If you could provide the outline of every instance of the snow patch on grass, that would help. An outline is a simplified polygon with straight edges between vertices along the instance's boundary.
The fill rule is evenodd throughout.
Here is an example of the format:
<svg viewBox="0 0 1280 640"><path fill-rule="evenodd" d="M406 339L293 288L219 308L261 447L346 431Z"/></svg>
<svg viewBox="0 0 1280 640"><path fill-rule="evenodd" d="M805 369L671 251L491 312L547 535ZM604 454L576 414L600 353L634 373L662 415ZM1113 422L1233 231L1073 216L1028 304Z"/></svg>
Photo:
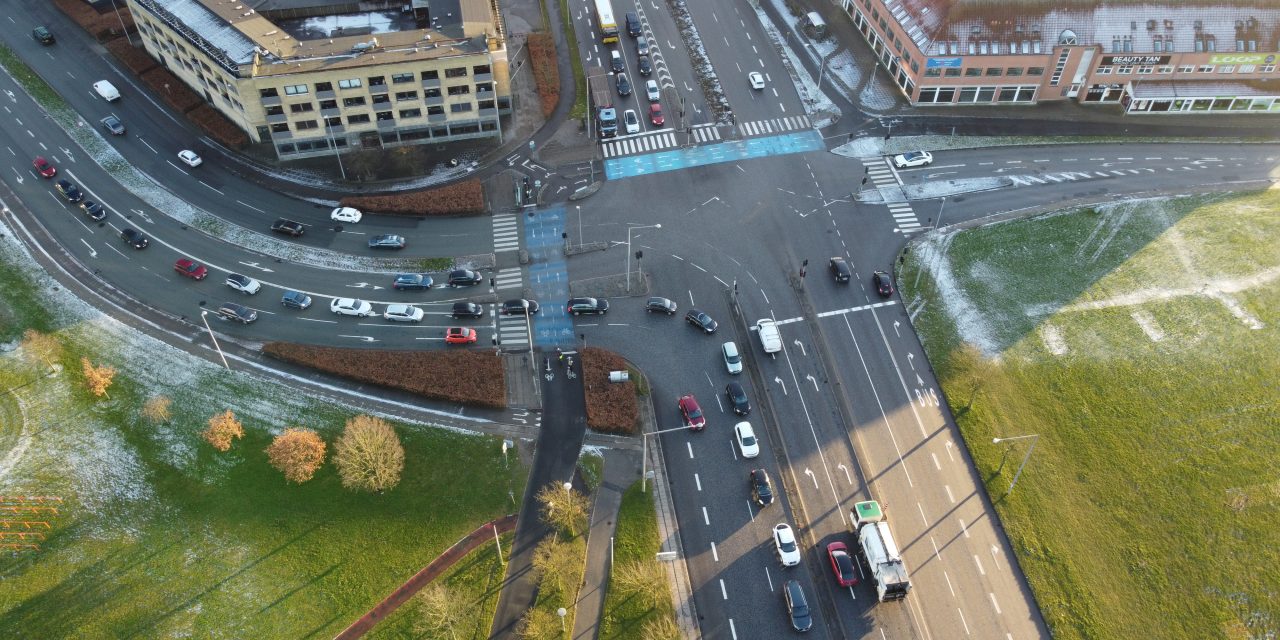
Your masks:
<svg viewBox="0 0 1280 640"><path fill-rule="evenodd" d="M1062 335L1061 329L1050 323L1043 323L1038 327L1038 331L1047 350L1052 354L1056 356L1060 356L1065 355L1068 351L1066 342Z"/></svg>
<svg viewBox="0 0 1280 640"><path fill-rule="evenodd" d="M1162 341L1165 336L1164 332L1158 325L1150 313L1142 310L1138 310L1131 313L1131 316L1138 325L1151 341L1156 342Z"/></svg>
<svg viewBox="0 0 1280 640"><path fill-rule="evenodd" d="M938 291L936 298L941 301L948 314L954 320L960 339L976 346L988 357L996 357L1000 349L983 311L973 304L957 278L946 255L948 249L956 236L956 231L936 235L925 240L919 246L917 259L922 269L927 269Z"/></svg>

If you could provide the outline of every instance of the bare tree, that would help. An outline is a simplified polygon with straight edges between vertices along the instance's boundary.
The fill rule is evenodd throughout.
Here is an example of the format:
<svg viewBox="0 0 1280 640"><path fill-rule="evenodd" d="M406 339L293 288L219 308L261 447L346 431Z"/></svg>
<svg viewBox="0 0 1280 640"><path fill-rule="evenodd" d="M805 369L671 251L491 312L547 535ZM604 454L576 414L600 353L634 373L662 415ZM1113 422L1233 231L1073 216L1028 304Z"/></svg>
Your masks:
<svg viewBox="0 0 1280 640"><path fill-rule="evenodd" d="M311 479L324 461L326 445L316 432L305 428L290 428L274 438L273 442L266 450L271 465L283 473L289 482L301 483Z"/></svg>
<svg viewBox="0 0 1280 640"><path fill-rule="evenodd" d="M171 399L163 395L157 395L149 398L144 404L142 411L142 415L153 423L167 422L171 417Z"/></svg>
<svg viewBox="0 0 1280 640"><path fill-rule="evenodd" d="M518 625L516 634L520 640L548 640L561 637L560 624L555 614L535 607L528 609L522 617Z"/></svg>
<svg viewBox="0 0 1280 640"><path fill-rule="evenodd" d="M34 329L28 329L24 332L20 346L25 357L42 362L52 371L54 367L54 361L60 358L62 351L61 342L53 335L42 333Z"/></svg>
<svg viewBox="0 0 1280 640"><path fill-rule="evenodd" d="M660 616L649 621L642 627L641 634L641 640L680 640L681 636L680 631L674 620L671 616Z"/></svg>
<svg viewBox="0 0 1280 640"><path fill-rule="evenodd" d="M344 155L347 169L365 179L371 179L376 177L376 171L383 161L383 152L377 149L361 149Z"/></svg>
<svg viewBox="0 0 1280 640"><path fill-rule="evenodd" d="M587 516L587 497L571 488L567 489L563 484L553 482L540 489L536 496L540 509L541 519L547 524L570 536L576 535L580 527L585 527Z"/></svg>
<svg viewBox="0 0 1280 640"><path fill-rule="evenodd" d="M531 564L539 579L540 590L563 594L567 594L573 586L574 577L581 567L582 559L577 557L570 544L561 542L554 537L547 537L535 550Z"/></svg>
<svg viewBox="0 0 1280 640"><path fill-rule="evenodd" d="M208 420L208 427L202 434L203 438L219 451L225 452L229 450L233 439L243 438L244 432L242 423L237 419L232 411L227 410L222 413L215 415Z"/></svg>
<svg viewBox="0 0 1280 640"><path fill-rule="evenodd" d="M347 421L344 432L335 444L334 462L345 487L359 490L380 492L394 487L399 483L404 463L404 449L392 426L383 419L361 414Z"/></svg>
<svg viewBox="0 0 1280 640"><path fill-rule="evenodd" d="M619 565L615 571L612 580L622 592L633 596L642 604L650 609L654 608L664 597L668 597L669 593L664 570L654 559L641 559Z"/></svg>
<svg viewBox="0 0 1280 640"><path fill-rule="evenodd" d="M84 374L89 391L96 397L109 397L107 390L111 386L113 379L117 372L114 368L107 365L94 366L87 357L82 357L82 365Z"/></svg>
<svg viewBox="0 0 1280 640"><path fill-rule="evenodd" d="M466 613L470 608L472 599L456 589L452 589L440 583L432 583L413 597L417 615L414 625L415 632L434 638L442 638L446 630L451 639L456 640L457 636L454 630L457 625L464 620Z"/></svg>

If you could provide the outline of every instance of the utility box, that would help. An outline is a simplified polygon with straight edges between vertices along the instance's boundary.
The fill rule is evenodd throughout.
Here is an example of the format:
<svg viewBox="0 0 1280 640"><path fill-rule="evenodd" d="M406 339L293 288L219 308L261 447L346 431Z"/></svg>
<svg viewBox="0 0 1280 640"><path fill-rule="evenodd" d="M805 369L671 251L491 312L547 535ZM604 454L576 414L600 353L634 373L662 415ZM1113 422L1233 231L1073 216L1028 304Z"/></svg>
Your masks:
<svg viewBox="0 0 1280 640"><path fill-rule="evenodd" d="M629 381L629 372L624 370L620 371L611 371L609 374L609 381L612 383L617 383Z"/></svg>

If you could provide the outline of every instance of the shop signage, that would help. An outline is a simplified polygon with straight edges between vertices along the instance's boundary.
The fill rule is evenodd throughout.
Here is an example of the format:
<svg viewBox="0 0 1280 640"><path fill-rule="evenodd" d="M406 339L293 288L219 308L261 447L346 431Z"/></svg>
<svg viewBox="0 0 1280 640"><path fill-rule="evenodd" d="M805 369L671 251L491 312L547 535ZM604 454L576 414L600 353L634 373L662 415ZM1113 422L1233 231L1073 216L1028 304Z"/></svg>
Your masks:
<svg viewBox="0 0 1280 640"><path fill-rule="evenodd" d="M950 58L929 58L927 61L927 68L958 68L962 66L962 58L958 57L954 57Z"/></svg>
<svg viewBox="0 0 1280 640"><path fill-rule="evenodd" d="M1215 55L1210 58L1210 63L1215 64L1271 64L1275 62L1276 56L1273 54L1224 54L1222 55Z"/></svg>
<svg viewBox="0 0 1280 640"><path fill-rule="evenodd" d="M1169 63L1171 56L1146 55L1115 55L1113 56L1103 56L1101 64L1105 66L1128 65L1164 65Z"/></svg>

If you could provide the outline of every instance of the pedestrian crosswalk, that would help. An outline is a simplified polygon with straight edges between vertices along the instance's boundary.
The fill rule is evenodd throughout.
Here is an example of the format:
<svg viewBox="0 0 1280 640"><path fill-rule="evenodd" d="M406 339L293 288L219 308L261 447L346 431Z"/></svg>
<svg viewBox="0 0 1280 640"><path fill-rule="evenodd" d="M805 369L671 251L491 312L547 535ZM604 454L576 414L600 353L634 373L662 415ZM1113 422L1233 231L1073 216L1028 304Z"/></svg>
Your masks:
<svg viewBox="0 0 1280 640"><path fill-rule="evenodd" d="M692 143L697 144L718 141L722 138L719 130L713 125L699 125L692 128L689 134L674 130L662 130L624 137L603 143L603 153L606 158L618 157L673 148L692 138Z"/></svg>
<svg viewBox="0 0 1280 640"><path fill-rule="evenodd" d="M493 215L493 222L494 252L518 251L520 246L519 235L519 215Z"/></svg>
<svg viewBox="0 0 1280 640"><path fill-rule="evenodd" d="M1012 181L1014 186L1029 186L1083 180L1118 177L1127 177L1131 175L1139 175L1145 173L1153 173L1154 169L1147 168L1145 169L1128 169L1120 170L1063 172L1050 174L1030 175L1012 175L1006 176Z"/></svg>
<svg viewBox="0 0 1280 640"><path fill-rule="evenodd" d="M496 270L494 277L495 283L494 287L495 291L500 291L506 289L523 289L523 280L522 269L519 267L513 267Z"/></svg>
<svg viewBox="0 0 1280 640"><path fill-rule="evenodd" d="M534 320L523 315L497 315L497 332L499 346L529 346L529 333L530 323Z"/></svg>
<svg viewBox="0 0 1280 640"><path fill-rule="evenodd" d="M897 175L890 169L887 162L882 158L863 160L866 178L870 180L875 188L896 188L899 184ZM890 213L894 220L896 231L905 234L920 231L922 228L915 213L909 202L904 200L887 203Z"/></svg>
<svg viewBox="0 0 1280 640"><path fill-rule="evenodd" d="M806 116L792 116L747 122L738 125L738 129L743 137L747 137L780 133L796 130L810 128L810 119Z"/></svg>

